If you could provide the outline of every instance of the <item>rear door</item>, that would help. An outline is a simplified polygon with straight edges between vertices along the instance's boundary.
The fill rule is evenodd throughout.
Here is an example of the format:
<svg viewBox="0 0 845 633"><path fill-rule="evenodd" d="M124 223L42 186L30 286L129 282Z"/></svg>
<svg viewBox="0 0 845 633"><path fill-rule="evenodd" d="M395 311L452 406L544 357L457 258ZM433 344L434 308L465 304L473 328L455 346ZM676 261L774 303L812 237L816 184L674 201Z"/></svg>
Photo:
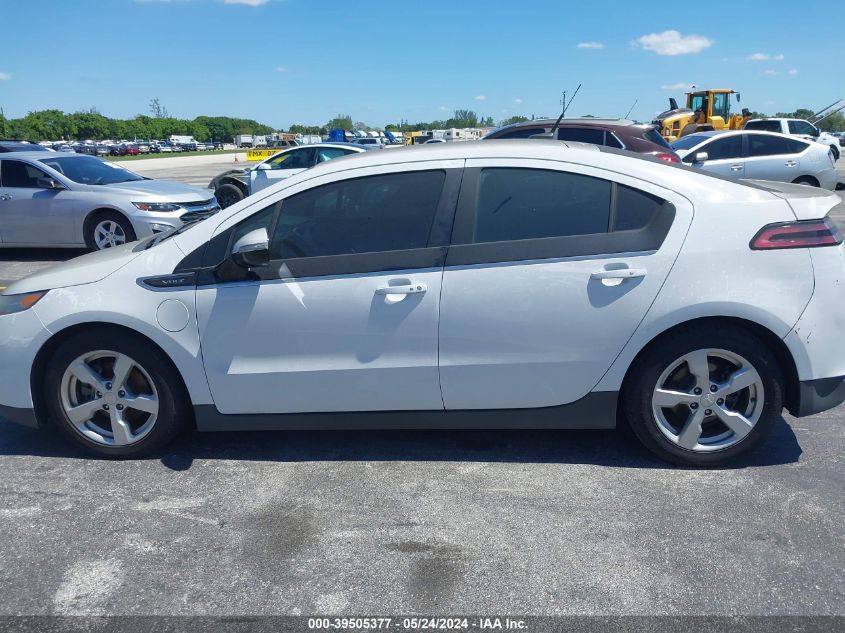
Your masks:
<svg viewBox="0 0 845 633"><path fill-rule="evenodd" d="M801 175L801 154L809 147L808 143L800 139L783 136L753 133L745 135L747 146L745 164L745 178L790 182Z"/></svg>
<svg viewBox="0 0 845 633"><path fill-rule="evenodd" d="M46 189L37 183L39 178L54 178L41 169L25 161L4 159L0 163L0 240L5 244L58 245L76 243L77 231L75 213L77 205L73 192L66 190L54 190Z"/></svg>
<svg viewBox="0 0 845 633"><path fill-rule="evenodd" d="M526 159L492 160L467 160L453 236L443 280L440 328L440 376L446 409L484 409L545 407L571 403L587 395L613 362L652 304L674 261L692 217L692 206L683 196L631 177L584 166Z"/></svg>

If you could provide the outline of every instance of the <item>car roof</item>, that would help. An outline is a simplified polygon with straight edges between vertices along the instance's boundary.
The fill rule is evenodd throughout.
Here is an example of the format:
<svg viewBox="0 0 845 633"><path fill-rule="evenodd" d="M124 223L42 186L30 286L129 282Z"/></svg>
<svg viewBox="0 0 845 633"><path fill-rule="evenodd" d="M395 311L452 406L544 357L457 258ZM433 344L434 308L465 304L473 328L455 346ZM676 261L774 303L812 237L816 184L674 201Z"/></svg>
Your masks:
<svg viewBox="0 0 845 633"><path fill-rule="evenodd" d="M622 127L637 126L648 127L652 124L640 124L629 119L617 118L580 117L578 118L564 118L560 120L560 126L570 125L605 126L610 125ZM524 127L545 126L553 125L557 122L557 118L544 118L510 124L496 129L494 133L503 130L520 128Z"/></svg>
<svg viewBox="0 0 845 633"><path fill-rule="evenodd" d="M54 158L58 156L80 156L82 155L65 153L67 154L45 151L16 151L12 152L0 153L0 160L19 159L40 160L50 158Z"/></svg>

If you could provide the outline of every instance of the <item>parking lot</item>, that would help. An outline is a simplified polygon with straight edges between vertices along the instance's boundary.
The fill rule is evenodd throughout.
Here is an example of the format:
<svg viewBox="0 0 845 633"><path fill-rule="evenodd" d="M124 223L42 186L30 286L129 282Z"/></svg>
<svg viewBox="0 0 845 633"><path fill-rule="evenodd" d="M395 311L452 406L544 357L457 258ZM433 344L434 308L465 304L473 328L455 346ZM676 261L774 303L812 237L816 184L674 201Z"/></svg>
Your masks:
<svg viewBox="0 0 845 633"><path fill-rule="evenodd" d="M648 455L626 431L447 431L228 433L187 436L154 459L127 461L94 460L45 431L35 431L0 422L0 614L246 614L456 613L760 615L842 615L845 602L845 458L845 405L801 421L784 415L768 442L730 468L691 470L668 466ZM80 252L75 251L0 251L0 286ZM230 155L194 164L130 166L141 174L203 185L233 162ZM838 166L845 180L845 159ZM836 219L845 230L845 215Z"/></svg>

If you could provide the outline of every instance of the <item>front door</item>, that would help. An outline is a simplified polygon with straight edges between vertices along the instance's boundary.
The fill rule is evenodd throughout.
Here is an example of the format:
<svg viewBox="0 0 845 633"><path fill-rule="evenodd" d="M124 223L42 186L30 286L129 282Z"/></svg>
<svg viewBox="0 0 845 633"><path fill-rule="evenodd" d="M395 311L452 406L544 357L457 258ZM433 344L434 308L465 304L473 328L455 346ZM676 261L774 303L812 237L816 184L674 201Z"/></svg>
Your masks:
<svg viewBox="0 0 845 633"><path fill-rule="evenodd" d="M250 190L251 194L273 185L284 179L299 173L315 165L316 151L314 147L303 147L284 152L267 160L260 164L261 168L250 171Z"/></svg>
<svg viewBox="0 0 845 633"><path fill-rule="evenodd" d="M704 162L691 162L690 165L695 168L699 168L723 176L733 178L745 178L745 159L743 158L742 135L738 134L729 134L722 137L717 136L714 140L696 149L694 155L705 151L708 155L708 159ZM694 159L694 156L689 156L685 158Z"/></svg>
<svg viewBox="0 0 845 633"><path fill-rule="evenodd" d="M66 190L53 190L44 188L37 180L41 178L53 178L45 172L26 161L3 159L0 163L0 242L8 244L52 245L73 243L77 241L76 213L77 205L73 192Z"/></svg>
<svg viewBox="0 0 845 633"><path fill-rule="evenodd" d="M251 215L232 228L232 242L259 226L268 228L272 262L269 268L252 270L253 279L229 279L197 289L197 305L203 359L214 401L221 414L238 414L443 409L438 372L438 323L442 274L461 170L438 163L415 163L414 171L398 173L395 167L368 168L347 172L344 180L332 181L337 176L324 176L311 183L296 185L282 201Z"/></svg>
<svg viewBox="0 0 845 633"><path fill-rule="evenodd" d="M549 407L575 402L589 393L614 361L649 309L674 262L692 217L692 206L682 196L636 179L593 168L534 160L488 161L479 159L467 161L453 239L444 273L440 328L441 385L446 410Z"/></svg>

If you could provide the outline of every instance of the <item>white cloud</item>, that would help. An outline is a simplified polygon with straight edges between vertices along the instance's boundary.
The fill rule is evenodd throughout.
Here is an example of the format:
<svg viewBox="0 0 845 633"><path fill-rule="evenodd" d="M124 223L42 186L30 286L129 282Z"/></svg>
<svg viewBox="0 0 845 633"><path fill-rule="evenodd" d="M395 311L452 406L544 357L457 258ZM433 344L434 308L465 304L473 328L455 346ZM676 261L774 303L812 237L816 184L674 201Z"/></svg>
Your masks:
<svg viewBox="0 0 845 633"><path fill-rule="evenodd" d="M747 61L765 61L770 59L770 55L763 53L757 53L747 56L746 58Z"/></svg>
<svg viewBox="0 0 845 633"><path fill-rule="evenodd" d="M772 58L776 61L780 61L784 60L785 56L782 54L777 54L779 55L776 55Z"/></svg>
<svg viewBox="0 0 845 633"><path fill-rule="evenodd" d="M480 101L484 101L486 98L486 96L484 95L477 95L476 97L475 95L475 100Z"/></svg>
<svg viewBox="0 0 845 633"><path fill-rule="evenodd" d="M446 112L450 110L448 107L444 106L440 106L438 109L441 111Z"/></svg>
<svg viewBox="0 0 845 633"><path fill-rule="evenodd" d="M788 72L789 75L796 75L798 74L798 70L796 69L790 69Z"/></svg>
<svg viewBox="0 0 845 633"><path fill-rule="evenodd" d="M673 84L663 85L660 87L664 90L674 91L683 90L687 90L693 87L693 85L685 82L678 82Z"/></svg>
<svg viewBox="0 0 845 633"><path fill-rule="evenodd" d="M275 68L276 71L282 73L287 72L287 67L279 66Z"/></svg>
<svg viewBox="0 0 845 633"><path fill-rule="evenodd" d="M577 48L582 49L604 49L604 44L600 42L589 41L587 42L582 42L577 44Z"/></svg>
<svg viewBox="0 0 845 633"><path fill-rule="evenodd" d="M662 32L645 35L635 40L643 49L654 52L659 55L672 56L697 53L712 45L714 41L701 35L683 35L675 30L669 30Z"/></svg>
<svg viewBox="0 0 845 633"><path fill-rule="evenodd" d="M6 72L0 72L0 81L4 81L9 80L12 78L11 74Z"/></svg>
<svg viewBox="0 0 845 633"><path fill-rule="evenodd" d="M523 102L523 100L521 98L517 98L513 101L518 104L524 103Z"/></svg>
<svg viewBox="0 0 845 633"><path fill-rule="evenodd" d="M270 0L223 0L224 3L227 4L248 5L246 6L256 7L267 3Z"/></svg>
<svg viewBox="0 0 845 633"><path fill-rule="evenodd" d="M777 75L777 71L770 69L766 69L768 70L764 70L762 74L764 75L771 76Z"/></svg>

